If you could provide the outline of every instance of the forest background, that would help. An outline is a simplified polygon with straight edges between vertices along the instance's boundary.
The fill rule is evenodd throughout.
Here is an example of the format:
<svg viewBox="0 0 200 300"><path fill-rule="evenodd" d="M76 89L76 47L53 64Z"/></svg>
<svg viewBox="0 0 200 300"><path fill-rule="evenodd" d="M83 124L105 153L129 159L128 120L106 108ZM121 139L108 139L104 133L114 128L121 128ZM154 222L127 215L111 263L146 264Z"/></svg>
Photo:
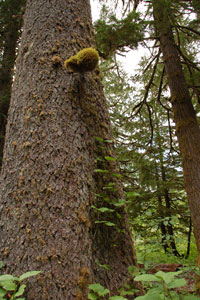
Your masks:
<svg viewBox="0 0 200 300"><path fill-rule="evenodd" d="M115 33L120 40L120 31L128 20L124 18L124 9L128 12L130 3L125 4L121 3L111 4L102 4L100 20L95 21L95 26L97 33L96 37L99 48L107 47L112 54L107 61L102 59L101 66L106 96L109 102L111 117L115 135L119 160L127 194L128 211L131 217L131 223L134 229L135 241L140 247L139 256L149 258L160 249L161 245L165 253L172 253L177 257L184 257L193 259L196 255L196 248L192 231L192 226L187 197L184 186L182 165L170 102L170 94L162 67L162 59L158 58L158 47L152 37L147 37L136 45L130 45L122 36L121 45L112 45L112 39L116 38ZM197 116L199 117L198 101L199 97L198 77L199 53L198 47L199 43L198 21L198 15L194 10L188 9L187 5L180 1L176 9L179 14L176 21L180 31L176 28L176 40L179 44L182 62L192 96ZM140 15L139 19L147 20L149 5L138 1L137 11ZM95 2L93 3L93 15L96 20ZM116 48L113 54L112 50L112 46ZM165 256L164 260L168 261L168 256ZM142 248L146 253L140 253ZM192 255L189 255L192 247ZM190 27L195 24L196 28ZM193 85L188 82L192 80ZM154 261L158 258L156 254ZM147 35L152 34L148 31Z"/></svg>
<svg viewBox="0 0 200 300"><path fill-rule="evenodd" d="M105 92L108 102L115 140L115 148L120 166L120 176L123 181L126 197L120 204L125 204L137 249L138 261L144 265L159 262L177 262L186 263L186 259L194 263L197 253L194 238L192 232L192 221L184 184L182 161L176 135L177 128L175 124L171 104L173 100L168 85L169 77L166 76L166 69L159 45L152 19L152 8L149 1L115 4L122 6L122 13L115 14L116 10L103 4L100 19L94 23L97 47L101 58L101 69ZM180 60L197 118L199 123L199 113L200 91L199 81L200 77L199 58L199 38L200 34L199 21L199 1L166 1L170 8L170 24L173 30L175 44L179 54ZM2 50L0 75L1 81L1 153L2 153L5 130L6 118L9 102L14 65L22 22L25 1L18 2L8 9L9 1L1 1L1 22L2 26L1 45ZM128 51L135 50L138 46L147 49L139 64L138 70L132 75L125 72L118 58L121 55L126 55ZM112 189L112 185L108 188Z"/></svg>

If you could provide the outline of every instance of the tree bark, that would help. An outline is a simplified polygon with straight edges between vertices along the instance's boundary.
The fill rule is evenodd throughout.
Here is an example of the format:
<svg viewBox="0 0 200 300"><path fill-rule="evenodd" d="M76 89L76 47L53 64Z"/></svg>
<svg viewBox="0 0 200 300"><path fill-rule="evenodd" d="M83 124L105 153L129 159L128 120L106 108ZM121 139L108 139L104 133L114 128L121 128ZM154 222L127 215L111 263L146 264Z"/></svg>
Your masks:
<svg viewBox="0 0 200 300"><path fill-rule="evenodd" d="M128 280L127 267L136 264L135 252L123 207L119 207L111 212L101 213L98 209L103 206L114 210L119 199L123 198L122 186L118 177L117 163L110 158L114 157L111 128L107 107L98 70L86 73L72 73L63 68L63 61L83 48L94 46L93 33L89 1L77 0L54 0L50 1L36 0L28 0L24 20L24 24L19 53L16 64L16 73L9 112L2 173L0 212L0 248L2 260L6 263L6 271L18 274L28 270L41 270L42 274L29 285L27 296L29 300L72 299L82 300L87 298L89 283L99 282L115 293L118 287ZM114 226L108 226L104 223L95 222L110 221ZM99 266L105 264L110 267L108 271Z"/></svg>
<svg viewBox="0 0 200 300"><path fill-rule="evenodd" d="M165 0L152 0L155 25L160 41L160 45L163 55L164 62L171 94L171 100L174 119L176 126L176 131L179 143L182 159L185 186L189 202L194 231L199 257L200 259L200 221L199 217L200 209L200 149L199 145L200 139L200 131L186 82L182 68L180 59L177 48L175 44L172 29L169 18L169 2Z"/></svg>

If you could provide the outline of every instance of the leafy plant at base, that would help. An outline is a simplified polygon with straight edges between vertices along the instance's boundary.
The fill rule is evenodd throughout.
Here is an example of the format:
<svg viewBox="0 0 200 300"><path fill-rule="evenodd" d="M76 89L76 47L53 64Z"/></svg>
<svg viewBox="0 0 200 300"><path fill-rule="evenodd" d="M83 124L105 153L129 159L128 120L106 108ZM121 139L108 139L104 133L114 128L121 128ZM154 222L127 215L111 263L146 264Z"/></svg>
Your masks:
<svg viewBox="0 0 200 300"><path fill-rule="evenodd" d="M195 295L191 294L183 295L180 291L176 291L173 289L179 288L185 286L187 282L184 278L175 278L183 272L183 270L175 272L167 272L159 271L155 274L148 274L146 273L138 275L133 279L136 281L141 281L145 285L148 290L145 295L134 298L136 300L199 300L200 298ZM91 300L128 300L123 296L132 295L139 291L127 284L123 288L119 290L118 289L119 295L115 295L110 297L110 292L107 288L106 290L101 284L98 283L89 285L89 291L88 298ZM130 275L134 276L141 272L133 266L128 267Z"/></svg>
<svg viewBox="0 0 200 300"><path fill-rule="evenodd" d="M140 300L196 300L200 299L200 298L194 295L185 295L179 294L175 291L173 289L181 287L186 285L186 280L182 278L174 278L178 275L182 273L182 271L172 272L167 272L167 273L160 271L153 275L151 274L145 274L139 275L134 278L135 281L141 281L144 283L151 283L151 287L153 285L156 287L153 287L143 296L136 297L135 299Z"/></svg>
<svg viewBox="0 0 200 300"><path fill-rule="evenodd" d="M0 275L0 300L4 300L7 298L3 298L7 296L8 296L10 300L16 300L14 299L21 300L25 300L25 298L20 298L18 297L22 296L26 287L26 285L21 283L23 282L23 280L32 276L38 275L41 272L39 271L31 271L23 274L19 277L16 277L10 274ZM3 264L0 260L0 268L2 268Z"/></svg>

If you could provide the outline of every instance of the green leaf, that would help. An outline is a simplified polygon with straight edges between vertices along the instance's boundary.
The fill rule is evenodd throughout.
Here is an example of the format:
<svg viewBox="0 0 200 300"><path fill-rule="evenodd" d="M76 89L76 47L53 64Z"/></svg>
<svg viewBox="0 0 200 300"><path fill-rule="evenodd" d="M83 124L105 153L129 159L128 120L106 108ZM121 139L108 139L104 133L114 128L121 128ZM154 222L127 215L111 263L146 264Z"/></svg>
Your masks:
<svg viewBox="0 0 200 300"><path fill-rule="evenodd" d="M95 261L95 262L97 265L98 266L101 268L105 269L106 270L110 270L110 266L105 264L100 264L97 258Z"/></svg>
<svg viewBox="0 0 200 300"><path fill-rule="evenodd" d="M104 212L114 212L114 209L110 209L106 207L101 207L103 208L98 208L97 210L103 213Z"/></svg>
<svg viewBox="0 0 200 300"><path fill-rule="evenodd" d="M107 170L99 169L95 169L94 172L99 173L109 173L109 171Z"/></svg>
<svg viewBox="0 0 200 300"><path fill-rule="evenodd" d="M200 298L194 295L186 295L188 296L184 296L183 299L184 300L199 300Z"/></svg>
<svg viewBox="0 0 200 300"><path fill-rule="evenodd" d="M97 209L97 207L93 205L91 205L91 208L96 209Z"/></svg>
<svg viewBox="0 0 200 300"><path fill-rule="evenodd" d="M89 289L93 291L99 295L99 296L103 296L109 293L109 290L104 288L103 286L98 283L96 284L91 284L89 285Z"/></svg>
<svg viewBox="0 0 200 300"><path fill-rule="evenodd" d="M174 281L174 277L180 274L181 272L182 274L182 271L172 272L168 272L158 271L155 275L155 276L164 280L166 284L169 284L173 279Z"/></svg>
<svg viewBox="0 0 200 300"><path fill-rule="evenodd" d="M108 185L104 187L103 186L103 190L110 190L114 191L115 189L114 190L114 185L108 184L110 185Z"/></svg>
<svg viewBox="0 0 200 300"><path fill-rule="evenodd" d="M108 298L111 300L127 300L127 298L125 298L122 296L113 296Z"/></svg>
<svg viewBox="0 0 200 300"><path fill-rule="evenodd" d="M7 280L6 281L8 280L11 281L18 281L19 279L18 278L13 276L9 274L4 274L6 275L0 275L0 282L3 281Z"/></svg>
<svg viewBox="0 0 200 300"><path fill-rule="evenodd" d="M148 216L151 216L152 214L152 212L148 211L147 211L144 213Z"/></svg>
<svg viewBox="0 0 200 300"><path fill-rule="evenodd" d="M112 222L107 222L106 220L105 225L112 227L110 226L116 226L116 224Z"/></svg>
<svg viewBox="0 0 200 300"><path fill-rule="evenodd" d="M162 293L161 295L159 289L152 289L148 291L148 293L143 296L136 297L135 300L162 300L164 299L164 295Z"/></svg>
<svg viewBox="0 0 200 300"><path fill-rule="evenodd" d="M98 161L104 162L104 159L100 157L98 157L97 160Z"/></svg>
<svg viewBox="0 0 200 300"><path fill-rule="evenodd" d="M116 158L109 156L105 156L105 160L110 161L115 161L116 159Z"/></svg>
<svg viewBox="0 0 200 300"><path fill-rule="evenodd" d="M98 298L99 297L95 294L90 292L89 294L88 292L88 298L91 300L97 300Z"/></svg>
<svg viewBox="0 0 200 300"><path fill-rule="evenodd" d="M103 221L97 220L96 222L95 220L95 224L102 224L106 222L107 221Z"/></svg>
<svg viewBox="0 0 200 300"><path fill-rule="evenodd" d="M114 204L116 207L120 207L126 204L126 200L124 199L119 199L119 201L114 203Z"/></svg>
<svg viewBox="0 0 200 300"><path fill-rule="evenodd" d="M0 270L3 266L3 263L4 262L0 261Z"/></svg>
<svg viewBox="0 0 200 300"><path fill-rule="evenodd" d="M122 219L122 216L118 213L116 213L116 215L118 219Z"/></svg>
<svg viewBox="0 0 200 300"><path fill-rule="evenodd" d="M24 291L26 287L26 285L22 284L24 285L21 285L15 295L15 297L17 297L23 295Z"/></svg>
<svg viewBox="0 0 200 300"><path fill-rule="evenodd" d="M104 140L105 143L113 143L115 141L111 140Z"/></svg>
<svg viewBox="0 0 200 300"><path fill-rule="evenodd" d="M18 298L15 300L25 300L25 298Z"/></svg>
<svg viewBox="0 0 200 300"><path fill-rule="evenodd" d="M123 291L119 293L123 296L128 295L134 295L135 291Z"/></svg>
<svg viewBox="0 0 200 300"><path fill-rule="evenodd" d="M104 224L111 227L112 226L116 226L116 224L108 221L100 220L102 221L95 221L96 224Z"/></svg>
<svg viewBox="0 0 200 300"><path fill-rule="evenodd" d="M95 137L97 136L94 137L97 141L102 142L104 141L104 139L100 137Z"/></svg>
<svg viewBox="0 0 200 300"><path fill-rule="evenodd" d="M3 297L6 293L7 295L7 291L6 291L1 288L0 289L0 297Z"/></svg>
<svg viewBox="0 0 200 300"><path fill-rule="evenodd" d="M181 287L186 285L187 283L185 279L181 278L182 279L175 279L171 282L168 284L168 288L171 289Z"/></svg>
<svg viewBox="0 0 200 300"><path fill-rule="evenodd" d="M37 274L41 273L41 271L31 271L27 272L23 274L19 277L19 281L23 281L23 280L32 276L39 275Z"/></svg>
<svg viewBox="0 0 200 300"><path fill-rule="evenodd" d="M135 266L129 266L128 269L129 274L133 276L138 275L140 271L139 272L139 268Z"/></svg>
<svg viewBox="0 0 200 300"><path fill-rule="evenodd" d="M0 283L4 290L5 289L7 291L15 291L17 286L16 285L13 281L11 281L5 280L7 281L3 281Z"/></svg>
<svg viewBox="0 0 200 300"><path fill-rule="evenodd" d="M121 178L123 176L120 174L116 173L112 173L113 178L114 177Z"/></svg>
<svg viewBox="0 0 200 300"><path fill-rule="evenodd" d="M135 281L143 281L147 282L152 281L161 281L159 278L151 274L142 274L144 275L139 275L134 278Z"/></svg>
<svg viewBox="0 0 200 300"><path fill-rule="evenodd" d="M132 197L138 196L140 195L136 192L126 192L126 196L127 198Z"/></svg>

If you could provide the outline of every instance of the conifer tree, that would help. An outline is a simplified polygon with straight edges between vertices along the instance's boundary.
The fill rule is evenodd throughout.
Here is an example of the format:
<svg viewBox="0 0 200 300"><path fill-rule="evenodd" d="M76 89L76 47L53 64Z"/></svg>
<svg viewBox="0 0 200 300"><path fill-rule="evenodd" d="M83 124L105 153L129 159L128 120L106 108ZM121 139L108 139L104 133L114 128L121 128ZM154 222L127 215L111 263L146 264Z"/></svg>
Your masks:
<svg viewBox="0 0 200 300"><path fill-rule="evenodd" d="M71 1L61 0L57 1L27 0L23 30L16 65L16 72L10 105L2 172L0 197L1 233L0 245L1 257L5 263L7 272L18 274L28 270L42 270L41 275L28 288L27 299L69 299L86 300L89 283L101 283L113 293L128 280L127 269L129 265L137 265L133 245L124 210L123 192L118 169L113 151L113 140L109 118L98 68L94 68L98 60L94 44L89 1Z"/></svg>
<svg viewBox="0 0 200 300"><path fill-rule="evenodd" d="M188 197L192 219L194 227L194 231L198 252L200 256L200 226L198 213L197 213L200 207L200 151L199 147L200 135L200 130L192 103L190 94L181 64L180 58L174 39L171 22L170 21L170 2L163 0L156 1L152 0L156 32L159 38L161 51L162 51L166 72L171 93L171 99L172 109L176 126L176 133L179 141L179 145L181 153L183 167L185 186Z"/></svg>

